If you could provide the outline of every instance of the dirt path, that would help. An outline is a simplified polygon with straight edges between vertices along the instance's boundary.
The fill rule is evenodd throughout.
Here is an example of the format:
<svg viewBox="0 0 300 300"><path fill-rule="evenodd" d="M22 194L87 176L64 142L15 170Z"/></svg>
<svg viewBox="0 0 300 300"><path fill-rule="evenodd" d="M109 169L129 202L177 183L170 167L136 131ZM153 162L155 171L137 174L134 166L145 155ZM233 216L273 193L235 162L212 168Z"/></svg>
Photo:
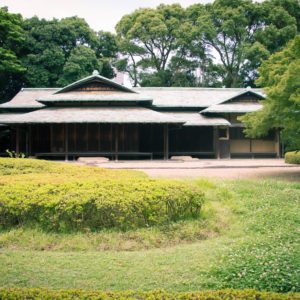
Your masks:
<svg viewBox="0 0 300 300"><path fill-rule="evenodd" d="M242 159L220 160L206 159L208 160L178 161L123 161L115 162L113 161L101 163L94 162L93 165L111 169L131 169L144 171L147 174L152 177L169 178L193 178L202 177L228 179L266 178L272 178L282 180L296 181L300 182L300 166L285 164L282 159Z"/></svg>
<svg viewBox="0 0 300 300"><path fill-rule="evenodd" d="M296 181L300 182L300 167L289 168L279 167L261 167L257 168L224 168L202 169L141 169L151 177L170 178L194 178L205 177L209 178L230 179L244 179L271 178L281 180Z"/></svg>

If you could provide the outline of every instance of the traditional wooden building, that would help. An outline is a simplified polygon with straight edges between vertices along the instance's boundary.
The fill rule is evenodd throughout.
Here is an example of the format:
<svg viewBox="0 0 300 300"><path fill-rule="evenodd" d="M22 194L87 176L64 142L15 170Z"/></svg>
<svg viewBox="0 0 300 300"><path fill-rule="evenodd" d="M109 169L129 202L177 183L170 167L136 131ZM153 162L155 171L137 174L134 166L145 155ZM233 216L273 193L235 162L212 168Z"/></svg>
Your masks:
<svg viewBox="0 0 300 300"><path fill-rule="evenodd" d="M194 88L136 88L130 89L95 73L92 75L62 88L23 88L11 101L0 105L0 119L1 153L8 149L22 152L29 156L52 158L74 159L84 156L104 156L113 159L167 159L173 156L189 155L194 157L217 158L244 157L278 157L280 153L279 133L275 130L263 139L248 139L243 133L243 125L237 118L246 113L261 109L260 101L265 97L260 89Z"/></svg>

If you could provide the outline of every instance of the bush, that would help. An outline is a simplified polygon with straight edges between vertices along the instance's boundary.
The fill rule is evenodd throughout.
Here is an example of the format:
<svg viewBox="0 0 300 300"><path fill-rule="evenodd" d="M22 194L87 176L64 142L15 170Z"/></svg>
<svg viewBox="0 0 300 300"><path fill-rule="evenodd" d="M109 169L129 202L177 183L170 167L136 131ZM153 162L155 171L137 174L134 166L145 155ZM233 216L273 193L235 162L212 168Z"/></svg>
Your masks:
<svg viewBox="0 0 300 300"><path fill-rule="evenodd" d="M40 160L34 159L20 158L16 159L10 158L0 158L0 176L2 176L0 182L2 182L4 177L8 177L11 175L13 180L15 180L16 176L34 174L37 178L41 178L46 175L50 175L54 178L58 175L67 175L66 177L73 180L75 178L80 179L85 178L85 179L97 177L108 178L121 178L119 177L133 178L137 177L142 178L148 177L142 172L137 171L117 170L110 170L97 167L84 166L77 164L71 164L60 162L61 163ZM46 180L51 180L50 176ZM24 180L23 176L21 180Z"/></svg>
<svg viewBox="0 0 300 300"><path fill-rule="evenodd" d="M205 196L198 186L176 181L158 180L152 180L141 173L133 171L127 171L107 170L99 168L27 159L2 159L0 161L0 227L6 228L21 225L37 225L42 228L61 232L79 230L97 230L105 228L116 228L124 230L163 224L183 219L198 217Z"/></svg>
<svg viewBox="0 0 300 300"><path fill-rule="evenodd" d="M32 183L0 184L0 226L5 228L18 225L38 225L44 229L62 232L66 231L87 229L96 230L107 228L118 228L123 230L161 224L182 219L198 217L205 196L198 187L180 182L145 179L137 179L133 181L124 179L118 180L113 179L109 180L78 182L72 182L60 184L38 184Z"/></svg>
<svg viewBox="0 0 300 300"><path fill-rule="evenodd" d="M25 288L21 289L17 288L0 288L0 299L4 300L31 299L31 300L38 299L50 300L59 299L64 299L68 300L81 299L103 300L128 299L135 300L133 299L144 300L174 300L178 299L191 300L220 300L224 299L239 300L293 300L300 299L300 294L294 293L284 294L269 292L262 292L254 290L233 290L231 289L225 290L192 292L184 293L173 293L162 291L138 292L131 291L119 292L86 291L80 290L59 290L37 289L33 289Z"/></svg>
<svg viewBox="0 0 300 300"><path fill-rule="evenodd" d="M293 152L287 152L285 155L285 162L291 164L300 164L300 151L295 151Z"/></svg>

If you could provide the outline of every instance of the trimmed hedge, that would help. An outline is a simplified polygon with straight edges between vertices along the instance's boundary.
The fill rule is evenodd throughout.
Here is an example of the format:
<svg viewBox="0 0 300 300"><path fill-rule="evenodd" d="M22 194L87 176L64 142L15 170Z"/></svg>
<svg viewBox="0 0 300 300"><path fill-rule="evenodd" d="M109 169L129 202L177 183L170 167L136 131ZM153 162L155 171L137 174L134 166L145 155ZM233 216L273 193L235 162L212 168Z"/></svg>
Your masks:
<svg viewBox="0 0 300 300"><path fill-rule="evenodd" d="M0 182L3 177L16 176L27 175L33 174L34 175L38 175L41 177L45 175L62 175L60 174L68 175L69 179L80 178L91 178L98 177L109 179L124 177L129 178L148 178L143 172L131 170L111 170L98 167L84 166L77 164L71 164L60 162L53 162L35 159L19 158L0 158Z"/></svg>
<svg viewBox="0 0 300 300"><path fill-rule="evenodd" d="M131 180L103 180L99 182L92 181L82 182L69 182L61 184L38 184L32 183L0 184L0 226L6 228L21 225L37 225L44 229L57 231L61 232L86 229L97 230L105 228L116 228L124 230L141 227L162 224L183 219L198 217L204 200L204 194L197 186L181 182L160 180L142 179Z"/></svg>
<svg viewBox="0 0 300 300"><path fill-rule="evenodd" d="M285 155L285 162L291 164L300 164L300 151L295 151L293 152L287 152Z"/></svg>
<svg viewBox="0 0 300 300"><path fill-rule="evenodd" d="M292 293L284 294L269 292L264 292L248 289L250 290L235 290L231 289L212 291L205 291L181 293L173 293L162 291L140 292L129 291L121 292L84 291L82 290L56 290L25 288L21 289L17 288L0 288L0 300L21 300L29 299L33 300L35 299L52 300L61 299L72 300L76 299L107 300L113 300L120 299L124 300L128 299L135 300L174 300L178 299L193 300L258 300L295 300L300 299L300 293Z"/></svg>
<svg viewBox="0 0 300 300"><path fill-rule="evenodd" d="M94 167L81 166L72 164L58 163L29 159L22 159L0 158L0 227L5 228L22 225L32 225L48 230L61 232L83 230L99 230L105 228L116 228L124 230L161 224L188 218L198 218L204 198L203 192L195 185L177 181L165 180L156 180L150 179L140 172L111 170Z"/></svg>

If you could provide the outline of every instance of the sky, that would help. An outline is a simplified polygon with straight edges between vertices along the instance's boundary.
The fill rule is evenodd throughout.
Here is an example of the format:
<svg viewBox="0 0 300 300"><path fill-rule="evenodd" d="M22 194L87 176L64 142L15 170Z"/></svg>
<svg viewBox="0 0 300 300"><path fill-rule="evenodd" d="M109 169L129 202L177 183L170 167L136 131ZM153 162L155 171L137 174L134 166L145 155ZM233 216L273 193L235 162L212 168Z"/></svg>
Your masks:
<svg viewBox="0 0 300 300"><path fill-rule="evenodd" d="M85 19L94 30L101 30L114 32L114 27L124 14L128 14L141 7L155 7L161 3L167 4L178 3L185 7L195 3L208 3L213 1L211 0L130 0L108 0L104 1L100 0L0 0L0 7L7 6L10 12L18 13L22 14L24 18L29 18L35 15L41 18L51 19L55 17L59 19L76 15Z"/></svg>

